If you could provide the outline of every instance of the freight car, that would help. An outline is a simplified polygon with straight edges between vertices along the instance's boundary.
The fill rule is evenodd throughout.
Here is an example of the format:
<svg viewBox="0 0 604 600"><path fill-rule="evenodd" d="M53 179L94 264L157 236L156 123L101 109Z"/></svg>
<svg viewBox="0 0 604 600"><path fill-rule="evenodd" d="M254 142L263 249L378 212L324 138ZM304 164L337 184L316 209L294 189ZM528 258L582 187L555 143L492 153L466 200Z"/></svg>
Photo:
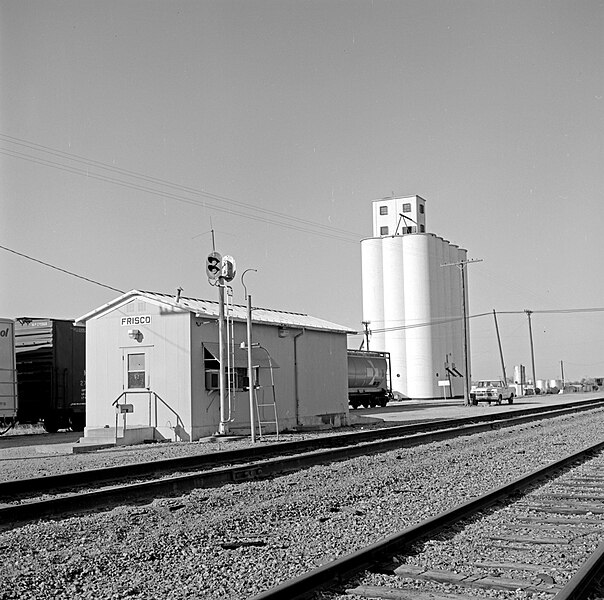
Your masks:
<svg viewBox="0 0 604 600"><path fill-rule="evenodd" d="M14 321L11 319L0 318L0 425L9 424L13 423L16 416L17 406L16 371L15 364L14 329Z"/></svg>
<svg viewBox="0 0 604 600"><path fill-rule="evenodd" d="M379 352L355 350L348 350L348 391L349 403L352 408L365 407L385 406L392 397L392 389L390 375L390 354L386 352Z"/></svg>
<svg viewBox="0 0 604 600"><path fill-rule="evenodd" d="M15 342L18 400L17 420L21 423L36 423L42 421L44 428L47 432L55 432L60 428L70 428L74 430L82 430L85 425L85 327L75 326L72 321L52 319L30 318L17 318L15 324Z"/></svg>

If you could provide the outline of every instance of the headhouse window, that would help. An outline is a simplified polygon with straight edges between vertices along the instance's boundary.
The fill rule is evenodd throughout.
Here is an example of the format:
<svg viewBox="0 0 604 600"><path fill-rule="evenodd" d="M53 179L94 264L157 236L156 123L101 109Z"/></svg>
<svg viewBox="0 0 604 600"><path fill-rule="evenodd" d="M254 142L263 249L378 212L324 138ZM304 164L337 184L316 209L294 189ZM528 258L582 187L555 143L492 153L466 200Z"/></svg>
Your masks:
<svg viewBox="0 0 604 600"><path fill-rule="evenodd" d="M388 215L388 206L384 205L379 207L379 214L382 215Z"/></svg>
<svg viewBox="0 0 604 600"><path fill-rule="evenodd" d="M423 233L425 232L425 226L422 224L420 224L420 232Z"/></svg>
<svg viewBox="0 0 604 600"><path fill-rule="evenodd" d="M419 205L419 210L420 214L424 214L424 205L422 204Z"/></svg>
<svg viewBox="0 0 604 600"><path fill-rule="evenodd" d="M383 226L381 227L380 228L380 235L388 235L389 231L389 230L388 226Z"/></svg>
<svg viewBox="0 0 604 600"><path fill-rule="evenodd" d="M402 207L402 212L406 213L407 212L411 212L411 203L404 203Z"/></svg>

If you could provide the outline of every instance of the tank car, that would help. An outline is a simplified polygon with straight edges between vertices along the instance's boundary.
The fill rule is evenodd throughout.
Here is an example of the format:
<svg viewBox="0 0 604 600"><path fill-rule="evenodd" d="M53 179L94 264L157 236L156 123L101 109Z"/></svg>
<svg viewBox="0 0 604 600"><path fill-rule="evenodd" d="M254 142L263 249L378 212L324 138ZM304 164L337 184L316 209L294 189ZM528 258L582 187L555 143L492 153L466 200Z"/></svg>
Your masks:
<svg viewBox="0 0 604 600"><path fill-rule="evenodd" d="M74 430L82 430L85 425L85 327L75 326L72 321L64 320L21 317L15 321L15 340L18 401L17 421L21 423L36 423L41 421L46 431L53 433L60 428L70 428Z"/></svg>
<svg viewBox="0 0 604 600"><path fill-rule="evenodd" d="M365 407L385 406L392 397L390 374L390 354L386 352L381 352L354 350L348 350L348 391L349 403L352 408Z"/></svg>

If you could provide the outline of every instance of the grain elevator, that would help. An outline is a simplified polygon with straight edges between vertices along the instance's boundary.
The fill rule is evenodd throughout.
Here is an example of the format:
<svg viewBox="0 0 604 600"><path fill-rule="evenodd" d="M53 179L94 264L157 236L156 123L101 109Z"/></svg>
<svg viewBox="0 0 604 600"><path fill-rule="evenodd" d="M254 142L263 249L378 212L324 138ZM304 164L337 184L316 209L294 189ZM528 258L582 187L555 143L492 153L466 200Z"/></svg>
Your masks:
<svg viewBox="0 0 604 600"><path fill-rule="evenodd" d="M361 240L362 271L363 319L370 333L370 350L390 352L393 390L401 397L419 399L461 397L464 391L464 323L462 305L462 289L465 289L465 305L467 310L467 279L462 286L462 274L467 278L467 270L455 265L467 260L467 251L432 233L426 233L426 200L418 196L384 198L373 202L373 237Z"/></svg>

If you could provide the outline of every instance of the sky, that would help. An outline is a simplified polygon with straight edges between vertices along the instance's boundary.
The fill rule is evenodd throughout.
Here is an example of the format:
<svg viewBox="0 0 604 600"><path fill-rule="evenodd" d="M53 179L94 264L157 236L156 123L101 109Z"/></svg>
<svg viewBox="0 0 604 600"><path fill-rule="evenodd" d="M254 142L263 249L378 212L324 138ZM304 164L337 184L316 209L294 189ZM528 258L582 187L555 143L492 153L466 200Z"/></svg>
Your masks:
<svg viewBox="0 0 604 600"><path fill-rule="evenodd" d="M604 4L599 0L397 0L0 0L0 317L77 318L130 289L139 289L217 299L204 271L214 232L216 251L235 258L238 274L232 283L235 302L244 303L243 274L255 306L305 313L362 331L360 240L372 236L371 201L388 196L419 195L426 199L426 229L468 250L468 258L483 260L467 266L473 378L499 376L500 360L492 310L496 310L507 372L517 363L531 368L527 310L531 310L537 379L579 378L604 375L604 279L600 262L604 253ZM349 347L359 347L362 335L349 337ZM52 267L87 277L86 281Z"/></svg>

